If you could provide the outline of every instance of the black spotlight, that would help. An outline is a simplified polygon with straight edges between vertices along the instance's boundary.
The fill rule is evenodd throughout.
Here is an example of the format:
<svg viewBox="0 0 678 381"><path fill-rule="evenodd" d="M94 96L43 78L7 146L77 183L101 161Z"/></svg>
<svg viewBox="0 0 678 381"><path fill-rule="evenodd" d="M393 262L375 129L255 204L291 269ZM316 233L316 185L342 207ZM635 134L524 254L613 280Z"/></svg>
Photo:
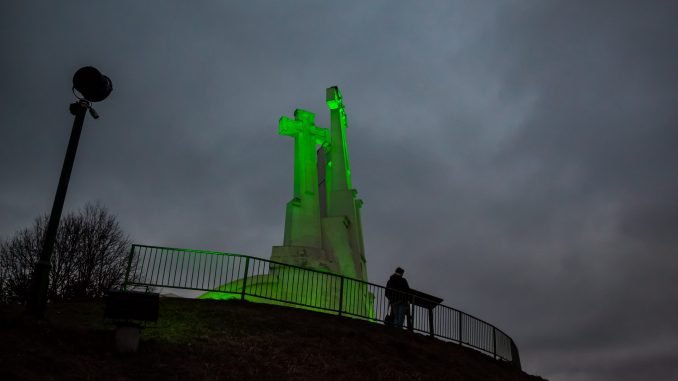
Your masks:
<svg viewBox="0 0 678 381"><path fill-rule="evenodd" d="M87 101L94 102L98 102L103 100L108 97L112 90L112 83L110 79L95 68L91 66L81 67L74 75L73 80L73 88L79 92Z"/></svg>

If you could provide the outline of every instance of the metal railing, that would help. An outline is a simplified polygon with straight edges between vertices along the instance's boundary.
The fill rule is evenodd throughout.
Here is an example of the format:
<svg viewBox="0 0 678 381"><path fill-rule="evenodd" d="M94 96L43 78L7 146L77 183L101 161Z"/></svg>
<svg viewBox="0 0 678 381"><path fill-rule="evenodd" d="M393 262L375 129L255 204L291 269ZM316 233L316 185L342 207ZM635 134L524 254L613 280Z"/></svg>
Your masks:
<svg viewBox="0 0 678 381"><path fill-rule="evenodd" d="M201 291L206 293L201 298L237 299L295 306L382 323L389 312L389 303L385 295L386 287L339 275L244 255L207 251L136 245L132 245L123 287L157 287ZM403 293L411 303L408 324L410 330L475 349L521 368L518 350L513 340L501 330L486 322L462 311L440 304L430 309L418 306L412 294Z"/></svg>

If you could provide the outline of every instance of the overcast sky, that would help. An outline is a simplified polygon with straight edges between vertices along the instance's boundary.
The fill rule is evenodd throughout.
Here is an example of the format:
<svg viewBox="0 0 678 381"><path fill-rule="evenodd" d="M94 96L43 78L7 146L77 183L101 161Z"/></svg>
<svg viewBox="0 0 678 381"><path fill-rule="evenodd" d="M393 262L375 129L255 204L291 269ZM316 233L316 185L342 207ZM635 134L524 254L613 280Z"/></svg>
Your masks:
<svg viewBox="0 0 678 381"><path fill-rule="evenodd" d="M354 185L365 202L362 215L370 281L383 284L396 265L404 267L411 286L444 298L444 303L490 321L513 337L520 349L525 371L557 381L678 380L678 47L678 1L344 1L340 2L244 1L80 1L0 1L0 237L7 237L50 209L73 120L68 111L72 73L83 65L95 65L111 78L115 88L109 99L95 106L102 118L86 120L64 210L69 211L98 200L111 210L136 243L225 251L269 258L272 246L282 244L286 202L292 197L293 139L277 135L277 120L299 108L316 112L319 125L330 127L324 88L337 84L343 92L349 124L348 141Z"/></svg>

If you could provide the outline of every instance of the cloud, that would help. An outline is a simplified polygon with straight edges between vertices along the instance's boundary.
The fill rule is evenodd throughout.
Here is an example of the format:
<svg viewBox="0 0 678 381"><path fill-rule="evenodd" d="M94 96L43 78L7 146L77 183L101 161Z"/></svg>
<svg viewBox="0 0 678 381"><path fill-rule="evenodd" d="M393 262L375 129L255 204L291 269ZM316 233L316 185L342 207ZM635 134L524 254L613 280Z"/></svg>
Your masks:
<svg viewBox="0 0 678 381"><path fill-rule="evenodd" d="M676 69L676 5L669 3L597 2L591 5L568 2L431 2L424 6L404 2L380 1L334 4L249 2L245 4L125 3L105 4L82 2L3 5L0 15L1 81L0 127L0 236L7 236L49 210L72 120L68 112L70 75L80 66L94 64L114 80L112 96L97 106L101 119L87 119L68 193L66 210L96 198L118 215L122 225L140 243L219 250L269 257L270 247L282 242L284 207L292 192L292 141L276 134L277 119L301 107L316 113L319 125L328 126L323 88L338 84L345 96L349 121L348 139L354 183L364 201L363 218L370 280L382 284L396 265L404 266L412 286L444 298L446 303L494 323L517 341L526 370L551 379L604 380L673 379L677 371L672 358L676 343L675 238L678 152L675 109Z"/></svg>

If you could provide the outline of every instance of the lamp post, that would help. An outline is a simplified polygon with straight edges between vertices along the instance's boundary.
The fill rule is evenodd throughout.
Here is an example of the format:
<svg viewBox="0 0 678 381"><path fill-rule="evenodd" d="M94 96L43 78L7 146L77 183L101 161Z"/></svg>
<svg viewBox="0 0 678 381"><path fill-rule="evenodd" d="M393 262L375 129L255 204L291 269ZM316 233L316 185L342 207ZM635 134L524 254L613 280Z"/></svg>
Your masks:
<svg viewBox="0 0 678 381"><path fill-rule="evenodd" d="M48 297L49 275L51 267L50 262L66 194L86 112L89 111L94 120L99 117L95 110L91 107L91 103L101 101L108 97L112 90L111 80L93 67L89 66L78 69L73 76L73 91L79 101L70 104L70 111L75 117L54 201L44 239L44 243L33 273L27 307L28 311L36 318L43 318ZM76 90L81 96L76 95Z"/></svg>

